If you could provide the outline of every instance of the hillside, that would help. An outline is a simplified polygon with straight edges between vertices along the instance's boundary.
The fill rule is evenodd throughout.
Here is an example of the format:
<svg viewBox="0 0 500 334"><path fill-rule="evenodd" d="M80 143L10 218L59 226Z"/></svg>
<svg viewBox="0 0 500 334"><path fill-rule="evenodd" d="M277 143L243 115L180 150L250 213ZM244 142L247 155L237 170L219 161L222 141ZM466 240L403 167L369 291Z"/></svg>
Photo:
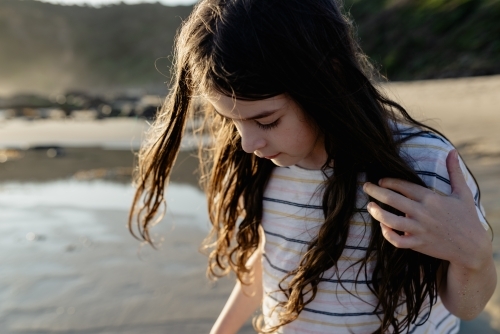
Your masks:
<svg viewBox="0 0 500 334"><path fill-rule="evenodd" d="M168 80L173 37L180 23L192 11L190 6L169 7L159 4L115 5L98 8L82 6L61 6L29 0L0 0L0 93L18 90L30 90L50 92L63 89L118 90L126 88L138 88L148 91L164 91L163 82ZM494 74L500 71L500 0L346 0L345 9L350 13L358 28L358 36L364 50L390 80L405 80Z"/></svg>
<svg viewBox="0 0 500 334"><path fill-rule="evenodd" d="M133 87L149 89L158 89L167 78L161 75L155 68L155 62L158 58L157 69L168 76L171 62L166 57L170 55L175 33L182 20L190 13L192 7L169 7L158 4L120 5L107 6L102 8L54 5L35 1L0 0L0 90L15 87L21 89L50 90L68 88L81 88L94 90Z"/></svg>
<svg viewBox="0 0 500 334"><path fill-rule="evenodd" d="M359 39L364 50L391 80L407 80L489 75L500 73L500 0L347 0L346 6L357 24Z"/></svg>

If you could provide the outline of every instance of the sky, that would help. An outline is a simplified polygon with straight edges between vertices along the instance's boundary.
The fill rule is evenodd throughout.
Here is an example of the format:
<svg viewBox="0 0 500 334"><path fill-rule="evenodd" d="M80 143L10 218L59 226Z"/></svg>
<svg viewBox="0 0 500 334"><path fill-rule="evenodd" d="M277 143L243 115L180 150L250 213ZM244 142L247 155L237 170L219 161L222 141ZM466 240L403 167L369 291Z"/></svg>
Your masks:
<svg viewBox="0 0 500 334"><path fill-rule="evenodd" d="M140 3L151 2L149 3L159 2L165 5L175 6L176 5L188 5L192 4L196 2L196 0L39 0L37 1L59 4L68 5L72 5L76 4L81 5L85 4L94 6L99 7L99 6L112 4L122 2L131 4L136 3Z"/></svg>

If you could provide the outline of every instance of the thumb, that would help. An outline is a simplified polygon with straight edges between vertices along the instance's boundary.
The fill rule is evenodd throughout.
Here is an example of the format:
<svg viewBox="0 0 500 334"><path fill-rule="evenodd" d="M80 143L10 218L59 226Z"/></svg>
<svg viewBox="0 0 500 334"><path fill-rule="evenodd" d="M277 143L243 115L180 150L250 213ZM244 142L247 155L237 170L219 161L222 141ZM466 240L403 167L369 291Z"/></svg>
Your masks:
<svg viewBox="0 0 500 334"><path fill-rule="evenodd" d="M460 197L460 196L464 194L464 191L468 189L465 178L460 166L457 149L452 149L449 153L446 160L447 170L449 175L452 193Z"/></svg>

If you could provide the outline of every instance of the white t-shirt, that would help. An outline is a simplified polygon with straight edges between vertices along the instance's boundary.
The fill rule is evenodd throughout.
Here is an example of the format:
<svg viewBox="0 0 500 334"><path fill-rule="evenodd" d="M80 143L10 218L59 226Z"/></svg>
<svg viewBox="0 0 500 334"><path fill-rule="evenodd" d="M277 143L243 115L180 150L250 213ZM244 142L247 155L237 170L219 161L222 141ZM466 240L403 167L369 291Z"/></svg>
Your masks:
<svg viewBox="0 0 500 334"><path fill-rule="evenodd" d="M275 167L264 194L262 226L265 238L263 260L263 284L264 292L263 307L264 321L271 326L277 324L277 314L272 312L278 301L286 298L277 285L285 275L297 267L308 244L317 234L324 221L323 211L321 205L323 194L319 187L325 178L320 170L307 170L294 166L290 167ZM313 334L334 333L371 333L379 327L381 320L373 313L377 300L366 284L371 279L375 261L367 263L366 275L363 269L357 277L360 264L350 266L355 262L364 257L371 235L371 220L366 208L369 199L362 190L365 175L360 175L358 185L356 207L360 209L354 214L350 226L347 242L336 268L328 269L318 287L318 292L315 299L305 307L296 320L280 329L279 333L309 333ZM402 145L401 155L406 159L429 188L440 194L451 194L451 189L446 164L446 157L453 147L447 140L435 134L426 132L410 139ZM433 308L427 321L419 326L412 325L409 333L415 334L426 333L458 333L460 320L451 314L444 306L439 298ZM467 183L475 199L478 215L485 228L488 228L480 203L477 186L461 161ZM417 130L401 130L400 135L404 137ZM338 269L339 277L333 273Z"/></svg>

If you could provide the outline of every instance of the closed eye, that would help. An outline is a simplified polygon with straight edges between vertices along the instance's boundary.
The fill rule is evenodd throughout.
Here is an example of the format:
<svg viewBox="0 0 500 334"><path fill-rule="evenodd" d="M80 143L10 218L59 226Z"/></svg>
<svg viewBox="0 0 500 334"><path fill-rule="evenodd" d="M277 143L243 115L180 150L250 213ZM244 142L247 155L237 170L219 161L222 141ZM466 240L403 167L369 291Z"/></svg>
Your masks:
<svg viewBox="0 0 500 334"><path fill-rule="evenodd" d="M258 122L255 123L259 126L258 127L264 130L269 130L278 126L279 122L280 119L278 118L277 120L271 123L266 124L262 124Z"/></svg>

